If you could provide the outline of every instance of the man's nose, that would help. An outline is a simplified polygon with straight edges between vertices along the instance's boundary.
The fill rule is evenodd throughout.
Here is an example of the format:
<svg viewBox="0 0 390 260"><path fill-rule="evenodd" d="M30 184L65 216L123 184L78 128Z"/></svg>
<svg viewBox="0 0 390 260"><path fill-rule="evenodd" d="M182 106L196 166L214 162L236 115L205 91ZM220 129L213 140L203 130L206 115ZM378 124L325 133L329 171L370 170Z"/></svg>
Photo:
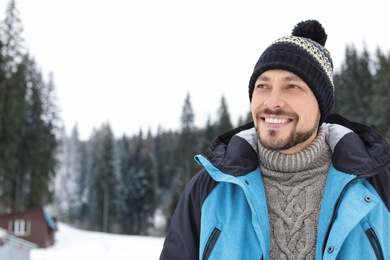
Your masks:
<svg viewBox="0 0 390 260"><path fill-rule="evenodd" d="M283 97L282 98L282 93L278 90L274 88L269 94L269 95L265 101L265 103L266 107L272 110L279 109L281 109L285 107L285 101Z"/></svg>

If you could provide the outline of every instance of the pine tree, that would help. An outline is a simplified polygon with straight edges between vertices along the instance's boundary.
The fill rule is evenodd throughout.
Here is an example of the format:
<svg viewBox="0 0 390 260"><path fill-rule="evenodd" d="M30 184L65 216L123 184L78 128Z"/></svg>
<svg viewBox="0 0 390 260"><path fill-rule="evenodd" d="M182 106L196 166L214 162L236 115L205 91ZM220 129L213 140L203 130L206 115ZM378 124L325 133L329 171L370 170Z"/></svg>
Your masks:
<svg viewBox="0 0 390 260"><path fill-rule="evenodd" d="M115 205L117 188L117 178L115 170L114 153L114 138L110 127L108 124L102 126L96 133L93 138L92 149L93 153L92 156L90 188L90 194L89 201L91 204L91 210L89 213L91 217L93 228L99 231L108 232L115 223L116 213L116 203Z"/></svg>
<svg viewBox="0 0 390 260"><path fill-rule="evenodd" d="M90 201L91 199L90 192L91 172L91 164L90 147L88 146L88 142L82 141L80 143L80 172L77 181L76 193L72 196L78 201L73 206L71 211L74 222L77 226L86 228L90 227L90 223L87 217L90 211Z"/></svg>
<svg viewBox="0 0 390 260"><path fill-rule="evenodd" d="M196 169L195 164L193 157L197 152L198 147L197 134L197 130L195 126L195 116L192 107L190 99L190 94L188 93L183 106L181 117L181 126L178 143L179 159L179 166L180 172L176 179L180 192L184 187L189 180L195 173Z"/></svg>
<svg viewBox="0 0 390 260"><path fill-rule="evenodd" d="M27 151L23 149L26 145L26 126L28 115L28 105L25 100L27 91L27 87L24 76L25 70L25 66L22 64L18 66L16 73L14 73L5 81L5 87L4 110L2 114L2 124L0 136L0 158L1 164L0 175L4 181L1 183L3 210L10 211L24 210L25 199L24 192L27 179L27 170L26 165L28 158Z"/></svg>
<svg viewBox="0 0 390 260"><path fill-rule="evenodd" d="M132 233L132 228L133 224L130 218L132 217L131 214L132 203L130 195L130 188L131 182L130 169L133 164L132 158L133 154L132 149L129 138L124 135L118 142L119 160L119 178L120 180L118 188L118 214L119 222L122 228L121 233L128 234Z"/></svg>
<svg viewBox="0 0 390 260"><path fill-rule="evenodd" d="M365 123L368 123L371 112L369 108L372 97L372 75L370 69L370 58L367 50L365 48L360 56L354 46L346 47L345 61L339 73L335 73L334 82L336 90L336 103L334 111L343 115L353 121L357 121Z"/></svg>
<svg viewBox="0 0 390 260"><path fill-rule="evenodd" d="M150 225L154 210L154 173L152 172L154 168L153 161L149 149L153 149L152 147L148 147L149 140L144 140L141 129L138 135L131 139L123 137L121 143L120 148L121 160L119 192L120 204L119 211L120 221L123 233L138 235L146 231L146 230Z"/></svg>
<svg viewBox="0 0 390 260"><path fill-rule="evenodd" d="M52 117L55 117L54 112L48 111L48 106L44 106L52 102L44 95L50 93L48 89L50 86L44 82L41 74L36 67L35 60L29 59L25 61L27 68L26 75L28 90L26 98L28 105L29 112L26 127L25 143L28 149L23 148L28 156L25 161L29 167L27 171L30 174L29 179L29 190L27 204L27 208L37 208L47 204L52 201L52 193L49 187L55 175L56 160L55 153L57 146L57 138L54 133L57 131Z"/></svg>
<svg viewBox="0 0 390 260"><path fill-rule="evenodd" d="M181 125L180 132L178 136L178 163L177 165L178 171L173 181L171 206L168 211L173 212L175 207L184 188L187 183L192 177L200 168L195 162L193 158L199 151L200 144L198 140L198 132L196 128L194 123L195 117L192 107L190 98L190 94L188 93L185 100L182 111L181 118Z"/></svg>
<svg viewBox="0 0 390 260"><path fill-rule="evenodd" d="M54 181L54 204L57 214L58 219L66 223L79 224L78 222L79 210L81 201L79 191L80 190L85 188L80 180L83 175L81 169L82 166L81 161L81 142L79 139L77 124L73 129L69 139L64 131L61 140L61 145L58 150L58 156L59 166Z"/></svg>
<svg viewBox="0 0 390 260"><path fill-rule="evenodd" d="M144 190L142 198L143 201L142 206L142 219L144 220L142 224L142 234L146 235L149 231L148 232L148 227L153 227L154 223L154 216L156 204L155 202L155 198L157 186L156 163L156 160L154 152L154 139L150 130L149 130L143 145L145 153L145 159L143 167L145 170L144 186Z"/></svg>
<svg viewBox="0 0 390 260"><path fill-rule="evenodd" d="M27 87L25 83L24 73L26 66L22 64L24 53L24 41L22 35L23 28L15 2L12 0L7 5L5 20L1 23L0 32L0 45L1 49L0 58L0 66L1 70L0 75L0 178L3 180L0 185L0 189L2 196L2 205L0 205L0 212L20 210L24 208L23 186L26 179L16 172L21 172L20 165L21 156L20 153L24 136L28 110L25 98L27 91Z"/></svg>
<svg viewBox="0 0 390 260"><path fill-rule="evenodd" d="M164 131L159 127L156 135L154 139L154 152L156 167L155 167L157 178L157 185L159 189L165 190L169 190L172 185L172 178L176 175L177 171L178 157L179 156L178 149L178 140L176 132L168 131Z"/></svg>
<svg viewBox="0 0 390 260"><path fill-rule="evenodd" d="M233 126L231 122L230 115L229 113L227 104L224 96L221 97L221 103L218 112L217 126L217 130L216 131L218 135L222 134L230 130L232 130Z"/></svg>
<svg viewBox="0 0 390 260"><path fill-rule="evenodd" d="M385 55L378 47L376 54L377 60L376 73L374 77L373 98L371 105L372 117L370 122L380 133L384 135L388 142L390 142L390 94L389 90L390 82L390 54Z"/></svg>
<svg viewBox="0 0 390 260"><path fill-rule="evenodd" d="M156 165L155 169L156 171L158 187L157 191L155 195L156 201L155 200L156 210L162 209L160 210L166 217L168 223L172 214L172 208L173 200L177 201L177 197L172 197L172 192L176 187L176 183L174 182L175 176L179 176L180 171L178 168L179 159L178 140L178 133L170 131L163 131L159 126L154 142Z"/></svg>
<svg viewBox="0 0 390 260"><path fill-rule="evenodd" d="M54 103L50 103L45 95L47 88L41 74L37 68L34 60L29 57L24 48L24 41L22 36L23 28L15 2L11 0L7 6L6 17L0 28L1 63L0 82L0 178L4 180L0 185L0 190L2 194L2 200L1 211L18 211L42 206L51 201L51 192L49 188L55 169L56 162L55 151L57 145L56 136L54 136L55 127L53 119L54 112L49 115L45 104L50 104L54 111Z"/></svg>
<svg viewBox="0 0 390 260"><path fill-rule="evenodd" d="M217 125L211 121L210 117L208 117L205 127L200 133L201 150L200 152L204 154L205 154L208 148L216 137L217 133Z"/></svg>
<svg viewBox="0 0 390 260"><path fill-rule="evenodd" d="M2 52L2 56L4 60L3 67L5 74L7 78L16 72L17 67L22 61L26 53L25 45L25 41L22 35L23 31L23 25L20 18L20 14L16 6L16 0L10 0L8 4L7 4L5 20L1 23L1 37L0 39L3 45Z"/></svg>

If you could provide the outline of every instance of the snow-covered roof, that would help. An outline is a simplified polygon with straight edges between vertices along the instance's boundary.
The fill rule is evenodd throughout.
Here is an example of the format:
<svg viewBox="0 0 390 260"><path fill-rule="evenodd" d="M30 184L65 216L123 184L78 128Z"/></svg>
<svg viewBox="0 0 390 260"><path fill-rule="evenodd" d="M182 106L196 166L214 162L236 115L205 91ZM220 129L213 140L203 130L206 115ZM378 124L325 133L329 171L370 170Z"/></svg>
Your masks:
<svg viewBox="0 0 390 260"><path fill-rule="evenodd" d="M8 233L5 229L1 228L0 229L0 240L4 242L2 243L10 243L24 248L29 249L37 248L38 246L36 244L25 240L14 236Z"/></svg>

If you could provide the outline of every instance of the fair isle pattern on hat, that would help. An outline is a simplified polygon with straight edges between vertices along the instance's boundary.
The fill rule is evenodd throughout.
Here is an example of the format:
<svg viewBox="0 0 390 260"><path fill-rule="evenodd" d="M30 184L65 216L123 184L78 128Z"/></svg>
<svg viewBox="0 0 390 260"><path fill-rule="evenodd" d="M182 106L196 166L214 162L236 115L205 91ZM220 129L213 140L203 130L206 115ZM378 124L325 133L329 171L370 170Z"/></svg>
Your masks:
<svg viewBox="0 0 390 260"><path fill-rule="evenodd" d="M298 76L309 86L316 98L319 106L321 116L320 117L319 126L323 123L333 108L335 103L335 90L332 77L333 73L333 63L330 53L325 47L327 36L321 24L315 20L308 20L303 22L298 23L293 30L292 35L279 38L269 45L261 55L255 66L249 82L249 98L252 102L252 96L257 78L266 71L276 69L290 71Z"/></svg>
<svg viewBox="0 0 390 260"><path fill-rule="evenodd" d="M288 36L278 39L272 43L274 44L276 43L280 43L284 42L294 44L300 47L306 51L315 58L322 67L326 73L330 82L331 82L333 86L333 81L332 76L333 70L332 61L329 59L330 55L329 51L324 47L313 41L309 39L300 37L292 36Z"/></svg>

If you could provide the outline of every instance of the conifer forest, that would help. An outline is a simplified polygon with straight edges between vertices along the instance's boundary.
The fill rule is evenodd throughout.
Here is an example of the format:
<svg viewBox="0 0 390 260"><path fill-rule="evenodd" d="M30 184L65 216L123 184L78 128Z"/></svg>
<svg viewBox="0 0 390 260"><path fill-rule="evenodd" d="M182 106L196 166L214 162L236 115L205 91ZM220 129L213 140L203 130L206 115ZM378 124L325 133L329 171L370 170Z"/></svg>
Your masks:
<svg viewBox="0 0 390 260"><path fill-rule="evenodd" d="M194 155L205 152L209 144L219 135L233 128L251 121L251 116L249 112L236 122L231 121L227 102L222 95L215 121L209 120L201 127L195 125L190 93L183 102L179 129L166 130L160 129L154 134L140 130L136 135L115 137L112 132L109 124L105 124L93 132L89 140L80 140L76 125L69 137L65 134L53 96L55 84L53 75L42 75L36 62L26 50L24 40L21 35L23 28L14 0L10 0L5 11L5 19L1 21L0 34L0 215L8 213L50 206L58 220L83 229L123 234L164 236L171 215L186 183L200 168L193 159ZM390 140L390 55L388 51L377 49L375 53L370 53L364 49L359 51L353 46L346 46L344 62L334 74L334 83L336 87L336 105L333 112L339 113L352 121L358 121L369 125Z"/></svg>

